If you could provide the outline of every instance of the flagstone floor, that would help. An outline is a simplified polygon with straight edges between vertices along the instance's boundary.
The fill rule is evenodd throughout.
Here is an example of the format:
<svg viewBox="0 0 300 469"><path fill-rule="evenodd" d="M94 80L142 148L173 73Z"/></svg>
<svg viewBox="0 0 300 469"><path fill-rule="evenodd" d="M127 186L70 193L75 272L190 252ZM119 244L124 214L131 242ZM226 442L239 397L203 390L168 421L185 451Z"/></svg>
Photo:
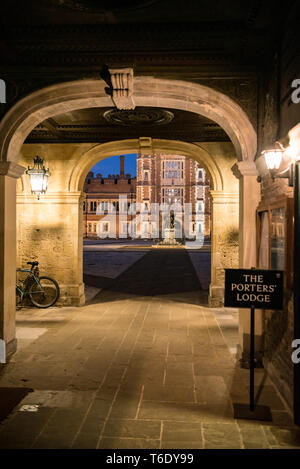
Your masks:
<svg viewBox="0 0 300 469"><path fill-rule="evenodd" d="M256 390L259 395L259 404L271 405L273 422L234 420L232 402L248 402L248 371L236 365L234 349L237 326L236 313L225 308L211 309L206 307L207 291L200 289L197 275L186 250L156 250L147 253L106 288L101 290L89 304L80 308L21 309L18 313L18 325L19 350L0 373L0 388L32 388L0 425L0 448L104 448L108 449L139 448L153 449L212 448L300 448L300 430L293 426L291 416L277 391L262 369L256 369ZM229 323L229 334L225 329Z"/></svg>

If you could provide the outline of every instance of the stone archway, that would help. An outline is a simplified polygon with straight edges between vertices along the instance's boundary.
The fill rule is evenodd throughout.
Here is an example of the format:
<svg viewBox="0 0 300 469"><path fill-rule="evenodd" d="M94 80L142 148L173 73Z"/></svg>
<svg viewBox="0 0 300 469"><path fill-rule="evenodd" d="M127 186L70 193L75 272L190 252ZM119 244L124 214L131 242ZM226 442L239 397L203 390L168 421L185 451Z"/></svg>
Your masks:
<svg viewBox="0 0 300 469"><path fill-rule="evenodd" d="M180 155L196 160L204 167L210 176L212 183L211 197L212 201L212 247L211 270L211 279L209 297L210 306L219 306L222 302L224 290L224 267L237 267L238 257L236 236L238 232L238 188L235 183L236 179L223 162L222 157L212 154L200 144L195 144L179 141L156 139L146 139L151 140L147 153L173 154ZM68 187L71 192L78 193L82 191L85 178L89 170L99 161L117 154L136 153L143 153L142 139L133 139L106 143L92 146L87 152L82 153L76 165L70 175ZM231 165L236 161L233 149Z"/></svg>
<svg viewBox="0 0 300 469"><path fill-rule="evenodd" d="M0 336L7 346L7 353L15 347L14 319L15 315L15 250L16 242L14 204L16 197L16 187L15 180L23 173L25 168L18 164L22 145L27 136L34 127L44 120L56 114L89 107L106 107L114 105L112 99L105 91L106 83L101 80L79 80L50 86L29 94L13 106L2 119L0 126L0 184L1 198L0 223L1 229L0 272L5 272L5 276L0 274L0 316L1 327ZM133 97L136 106L169 107L198 113L215 121L227 132L233 143L237 157L236 173L240 179L240 208L240 265L247 267L253 265L255 242L254 222L256 205L253 196L257 188L255 180L256 172L254 161L256 150L256 133L246 114L238 104L225 95L210 88L193 83L175 80L166 80L150 77L133 77ZM70 192L64 195L69 204L79 195ZM249 236L244 228L244 220L250 220L251 228ZM252 199L247 197L252 193Z"/></svg>
<svg viewBox="0 0 300 469"><path fill-rule="evenodd" d="M213 147L204 143L193 144L180 141L144 138L118 141L95 145L89 144L73 145L69 144L29 145L23 146L22 151L21 164L30 165L33 153L37 152L47 156L47 163L57 175L56 179L50 178L47 194L38 201L31 195L28 177L24 175L19 180L17 195L18 221L19 230L18 237L18 263L23 266L32 252L39 252L39 259L48 273L56 276L61 286L61 300L62 304L80 305L84 303L84 296L82 262L82 222L83 184L88 171L99 161L117 154L135 153L158 154L173 154L182 155L197 161L206 169L212 182L211 194L212 204L212 243L211 278L209 300L211 306L219 306L222 302L224 290L224 267L238 267L238 245L237 241L238 227L238 183L230 168L237 161L232 143L217 144ZM67 227L62 221L67 220ZM48 256L48 249L52 251ZM46 244L45 238L49 240Z"/></svg>
<svg viewBox="0 0 300 469"><path fill-rule="evenodd" d="M134 101L136 106L166 107L190 111L204 116L216 122L226 131L234 145L238 161L254 161L257 147L257 140L256 133L247 115L237 103L225 95L211 88L202 85L176 80L164 80L151 77L135 77L133 86L134 92ZM9 110L2 120L0 126L0 157L2 172L4 171L5 163L11 167L17 164L21 147L26 137L34 127L44 120L57 114L83 108L96 107L107 107L113 105L112 99L106 92L106 83L102 80L79 80L81 81L68 82L50 86L34 92L22 99Z"/></svg>

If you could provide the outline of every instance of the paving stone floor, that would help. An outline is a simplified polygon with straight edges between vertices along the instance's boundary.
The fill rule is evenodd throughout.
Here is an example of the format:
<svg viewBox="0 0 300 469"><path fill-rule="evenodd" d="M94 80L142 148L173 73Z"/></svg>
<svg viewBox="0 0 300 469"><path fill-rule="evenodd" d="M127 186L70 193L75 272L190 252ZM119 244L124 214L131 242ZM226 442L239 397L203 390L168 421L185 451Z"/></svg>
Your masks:
<svg viewBox="0 0 300 469"><path fill-rule="evenodd" d="M18 314L19 350L0 373L0 387L24 387L33 389L0 425L0 448L99 448L114 449L131 448L162 449L200 448L300 448L300 430L293 426L291 417L284 403L269 379L261 369L256 370L256 380L259 403L271 405L273 421L268 423L233 419L233 402L248 402L248 370L239 368L220 324L234 316L224 308L217 310L206 308L207 291L201 290L188 253L184 250L152 250L117 278L113 284L99 293L89 305L79 308L22 309Z"/></svg>

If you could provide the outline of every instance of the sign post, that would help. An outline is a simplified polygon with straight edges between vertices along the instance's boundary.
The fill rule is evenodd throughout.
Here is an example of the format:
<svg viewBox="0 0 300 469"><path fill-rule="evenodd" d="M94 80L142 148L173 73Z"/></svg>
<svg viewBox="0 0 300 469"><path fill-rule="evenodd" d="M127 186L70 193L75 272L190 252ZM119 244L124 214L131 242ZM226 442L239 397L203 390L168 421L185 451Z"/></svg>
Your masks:
<svg viewBox="0 0 300 469"><path fill-rule="evenodd" d="M268 406L255 406L254 380L255 360L255 308L277 310L281 310L283 306L283 271L267 270L259 270L253 269L225 269L225 296L224 307L250 308L251 312L250 325L250 358L249 362L250 376L250 387L249 394L250 405L234 403L234 417L242 419L267 420L268 421L272 420L270 409Z"/></svg>
<svg viewBox="0 0 300 469"><path fill-rule="evenodd" d="M254 411L255 407L254 396L254 380L255 358L255 352L254 354L255 346L255 310L253 304L251 307L251 314L250 335L250 411Z"/></svg>

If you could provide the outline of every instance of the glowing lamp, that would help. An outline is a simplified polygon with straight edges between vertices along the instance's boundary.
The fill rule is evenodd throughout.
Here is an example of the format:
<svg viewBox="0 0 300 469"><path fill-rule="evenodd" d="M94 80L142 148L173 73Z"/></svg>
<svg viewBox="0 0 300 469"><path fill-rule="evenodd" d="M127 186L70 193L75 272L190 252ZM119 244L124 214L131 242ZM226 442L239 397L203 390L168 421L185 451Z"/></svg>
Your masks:
<svg viewBox="0 0 300 469"><path fill-rule="evenodd" d="M28 174L30 178L31 190L32 193L37 195L38 200L41 194L43 194L46 192L48 184L48 178L50 175L49 169L46 170L44 166L44 160L38 156L34 158L34 164L33 168L28 167L28 170L26 170L26 174Z"/></svg>
<svg viewBox="0 0 300 469"><path fill-rule="evenodd" d="M265 158L266 164L269 170L279 169L282 159L282 155L284 151L283 149L269 149L271 150L266 150L262 152Z"/></svg>

